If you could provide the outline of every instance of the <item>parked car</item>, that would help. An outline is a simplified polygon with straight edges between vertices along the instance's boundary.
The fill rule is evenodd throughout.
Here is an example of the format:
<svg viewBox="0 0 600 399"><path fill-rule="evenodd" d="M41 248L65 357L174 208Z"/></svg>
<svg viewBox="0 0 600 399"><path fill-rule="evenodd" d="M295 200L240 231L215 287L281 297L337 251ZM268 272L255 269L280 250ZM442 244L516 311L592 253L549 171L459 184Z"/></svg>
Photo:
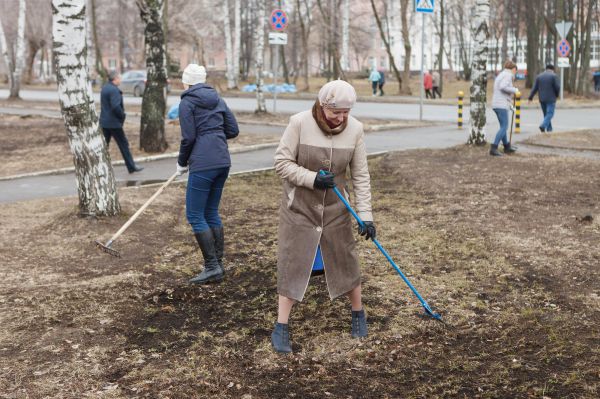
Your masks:
<svg viewBox="0 0 600 399"><path fill-rule="evenodd" d="M121 83L120 88L124 94L131 94L136 97L142 97L145 89L147 74L147 70L132 70L123 73L121 79ZM170 93L170 82L167 78L167 94Z"/></svg>

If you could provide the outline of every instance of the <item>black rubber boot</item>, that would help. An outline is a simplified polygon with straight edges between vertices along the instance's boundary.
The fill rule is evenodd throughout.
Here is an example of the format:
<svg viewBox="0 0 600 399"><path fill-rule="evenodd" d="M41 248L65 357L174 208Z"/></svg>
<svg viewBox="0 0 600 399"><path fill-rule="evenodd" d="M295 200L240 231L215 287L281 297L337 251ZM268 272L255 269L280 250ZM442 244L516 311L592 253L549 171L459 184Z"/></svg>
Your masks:
<svg viewBox="0 0 600 399"><path fill-rule="evenodd" d="M215 245L215 251L217 259L223 275L225 274L225 270L223 265L224 243L224 235L223 226L217 227L211 227L212 232L214 237Z"/></svg>
<svg viewBox="0 0 600 399"><path fill-rule="evenodd" d="M358 311L352 311L352 338L359 338L368 336L368 331L367 326L366 317L364 309Z"/></svg>
<svg viewBox="0 0 600 399"><path fill-rule="evenodd" d="M279 353L291 353L292 351L289 338L289 331L288 324L284 324L276 322L274 329L271 336L271 340L272 346L275 351Z"/></svg>
<svg viewBox="0 0 600 399"><path fill-rule="evenodd" d="M215 242L212 230L209 229L195 234L195 237L201 250L204 260L204 270L196 276L188 281L192 284L205 284L213 282L220 282L224 278L216 256L215 247Z"/></svg>
<svg viewBox="0 0 600 399"><path fill-rule="evenodd" d="M489 154L493 156L499 156L503 155L498 151L498 146L493 144L492 144L490 148Z"/></svg>
<svg viewBox="0 0 600 399"><path fill-rule="evenodd" d="M511 154L517 151L517 147L512 146L510 143L508 145L504 146L504 153L507 154Z"/></svg>

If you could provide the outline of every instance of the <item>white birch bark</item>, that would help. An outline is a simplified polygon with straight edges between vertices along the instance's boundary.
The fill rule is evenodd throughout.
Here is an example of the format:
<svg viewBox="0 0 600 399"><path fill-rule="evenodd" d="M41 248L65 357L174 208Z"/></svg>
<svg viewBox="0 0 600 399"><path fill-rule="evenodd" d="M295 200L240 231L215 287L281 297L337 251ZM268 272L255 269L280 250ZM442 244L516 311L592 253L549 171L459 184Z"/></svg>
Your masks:
<svg viewBox="0 0 600 399"><path fill-rule="evenodd" d="M263 91L263 84L264 48L265 37L264 32L264 28L266 17L266 12L264 0L257 0L257 16L258 20L256 26L255 33L256 63L255 67L256 71L256 82L257 90L256 88L257 107L255 112L260 113L265 113L267 112L265 99Z"/></svg>
<svg viewBox="0 0 600 399"><path fill-rule="evenodd" d="M486 122L486 117L487 65L487 58L488 54L487 41L489 37L490 0L476 0L473 37L473 54L471 72L472 81L470 89L470 135L468 141L469 144L474 144L481 145L485 144L485 133L484 129Z"/></svg>
<svg viewBox="0 0 600 399"><path fill-rule="evenodd" d="M0 49L7 68L7 74L9 81L9 87L13 86L13 76L14 67L13 69L12 59L9 54L5 35L1 20L0 21Z"/></svg>
<svg viewBox="0 0 600 399"><path fill-rule="evenodd" d="M19 95L21 80L21 76L24 68L25 60L25 26L26 4L26 0L19 0L16 47L14 58L14 64L11 62L6 62L8 68L9 82L9 99L18 99ZM3 43L0 44L2 48L5 58L5 62L9 58L4 32L2 30L1 34L2 38L0 39Z"/></svg>
<svg viewBox="0 0 600 399"><path fill-rule="evenodd" d="M86 25L85 0L52 0L53 20L52 27L55 67L57 79L59 100L74 161L78 189L80 214L85 216L114 215L121 211L118 199L114 175L108 152L103 137L100 133L97 114L95 109L92 90L87 71Z"/></svg>
<svg viewBox="0 0 600 399"><path fill-rule="evenodd" d="M234 32L233 41L234 39L233 48L233 72L235 85L236 89L238 86L240 71L240 57L241 35L241 5L240 0L234 0Z"/></svg>
<svg viewBox="0 0 600 399"><path fill-rule="evenodd" d="M92 77L95 72L96 59L94 47L94 42L92 28L92 20L91 9L92 5L91 0L86 0L86 33L87 55L88 59L87 62L88 76Z"/></svg>
<svg viewBox="0 0 600 399"><path fill-rule="evenodd" d="M342 13L343 13L342 24L342 46L341 63L341 67L343 71L349 71L349 30L350 8L350 0L344 0Z"/></svg>
<svg viewBox="0 0 600 399"><path fill-rule="evenodd" d="M233 89L235 85L233 69L233 58L232 39L230 23L229 8L229 0L223 0L223 20L225 43L226 67L227 89Z"/></svg>

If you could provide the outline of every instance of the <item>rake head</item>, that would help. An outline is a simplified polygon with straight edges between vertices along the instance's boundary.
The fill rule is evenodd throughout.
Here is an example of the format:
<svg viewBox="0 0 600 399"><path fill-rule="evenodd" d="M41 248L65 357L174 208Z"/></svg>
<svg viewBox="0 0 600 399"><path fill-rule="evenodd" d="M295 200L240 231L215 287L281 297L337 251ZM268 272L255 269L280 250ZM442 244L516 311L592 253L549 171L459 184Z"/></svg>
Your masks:
<svg viewBox="0 0 600 399"><path fill-rule="evenodd" d="M120 258L121 257L120 253L116 250L110 247L110 244L105 245L97 240L95 242L97 248L104 252L116 257Z"/></svg>

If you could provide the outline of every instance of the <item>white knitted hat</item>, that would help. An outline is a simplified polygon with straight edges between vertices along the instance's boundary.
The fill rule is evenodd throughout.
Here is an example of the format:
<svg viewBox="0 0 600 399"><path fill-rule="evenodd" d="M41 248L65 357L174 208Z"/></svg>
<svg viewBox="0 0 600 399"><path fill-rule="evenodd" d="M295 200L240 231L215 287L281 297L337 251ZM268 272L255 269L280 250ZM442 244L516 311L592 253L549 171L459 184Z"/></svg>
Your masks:
<svg viewBox="0 0 600 399"><path fill-rule="evenodd" d="M182 83L192 86L199 83L206 83L206 71L204 67L196 64L189 64L184 70L182 77Z"/></svg>

